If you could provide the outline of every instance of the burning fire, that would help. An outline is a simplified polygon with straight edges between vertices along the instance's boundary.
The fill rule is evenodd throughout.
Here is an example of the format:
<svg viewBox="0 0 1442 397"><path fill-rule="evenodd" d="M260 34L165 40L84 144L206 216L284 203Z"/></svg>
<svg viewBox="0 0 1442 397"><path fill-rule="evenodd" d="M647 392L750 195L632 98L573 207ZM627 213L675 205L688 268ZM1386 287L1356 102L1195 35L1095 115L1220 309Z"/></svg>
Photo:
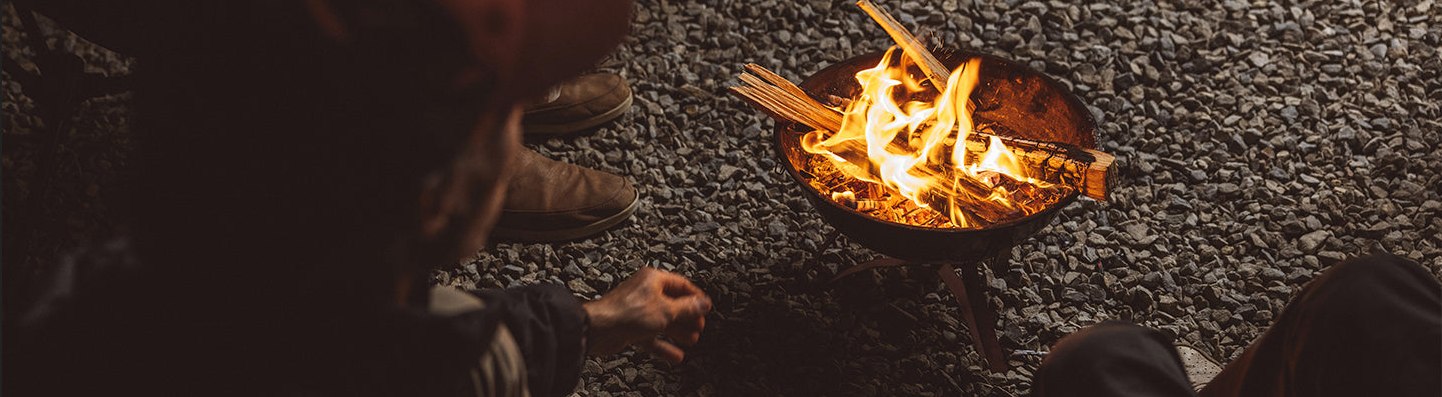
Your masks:
<svg viewBox="0 0 1442 397"><path fill-rule="evenodd" d="M978 135L968 99L979 81L980 58L973 58L952 72L945 86L938 90L930 86L923 74L911 72L912 63L893 46L875 67L855 73L863 91L843 108L841 128L836 132L820 129L805 134L800 142L803 150L826 157L831 164L848 176L888 188L921 208L928 208L945 215L951 227L978 227L1036 213L1054 201L1056 190L1048 183L1033 178L999 137ZM876 203L857 203L856 192L832 191L833 200L849 204L852 208L879 207Z"/></svg>

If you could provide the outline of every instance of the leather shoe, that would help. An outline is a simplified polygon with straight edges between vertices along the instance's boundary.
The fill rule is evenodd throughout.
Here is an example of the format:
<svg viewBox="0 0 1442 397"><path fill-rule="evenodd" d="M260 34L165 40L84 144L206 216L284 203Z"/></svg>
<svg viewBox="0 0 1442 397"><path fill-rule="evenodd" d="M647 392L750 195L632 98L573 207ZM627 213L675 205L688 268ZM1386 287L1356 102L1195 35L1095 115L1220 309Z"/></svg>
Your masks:
<svg viewBox="0 0 1442 397"><path fill-rule="evenodd" d="M492 233L496 239L529 242L542 242L572 240L601 232L626 220L638 206L638 196L633 186L623 177L549 159L529 149L519 151L511 164L515 172L510 180L501 214Z"/></svg>
<svg viewBox="0 0 1442 397"><path fill-rule="evenodd" d="M618 75L606 73L598 73L578 77L553 87L547 95L525 106L522 123L524 132L531 134L567 134L587 129L619 117L632 105L632 93L623 78Z"/></svg>

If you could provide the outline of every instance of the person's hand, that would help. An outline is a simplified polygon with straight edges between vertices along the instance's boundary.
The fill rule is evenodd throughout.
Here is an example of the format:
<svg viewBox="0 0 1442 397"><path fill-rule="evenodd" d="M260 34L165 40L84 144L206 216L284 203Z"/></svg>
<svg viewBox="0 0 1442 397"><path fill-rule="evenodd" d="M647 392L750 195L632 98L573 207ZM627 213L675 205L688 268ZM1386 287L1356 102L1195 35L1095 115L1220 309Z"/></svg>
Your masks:
<svg viewBox="0 0 1442 397"><path fill-rule="evenodd" d="M651 352L669 363L679 363L684 357L684 352L676 345L689 346L695 344L704 326L704 315L711 309L711 301L700 289L680 275L648 267L644 267L598 300L584 303L583 308L590 317L590 330L587 336L589 354L604 355L617 353L629 345L634 345ZM671 341L660 339L663 335Z"/></svg>

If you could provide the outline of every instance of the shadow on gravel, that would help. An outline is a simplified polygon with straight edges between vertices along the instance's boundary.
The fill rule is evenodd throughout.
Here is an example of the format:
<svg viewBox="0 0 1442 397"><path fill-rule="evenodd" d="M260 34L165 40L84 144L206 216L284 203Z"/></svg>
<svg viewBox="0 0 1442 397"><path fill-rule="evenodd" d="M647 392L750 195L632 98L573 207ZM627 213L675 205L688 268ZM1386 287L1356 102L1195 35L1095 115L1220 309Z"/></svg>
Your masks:
<svg viewBox="0 0 1442 397"><path fill-rule="evenodd" d="M972 381L966 332L947 322L954 307L948 304L922 304L940 282L933 273L919 269L909 272L916 278L909 278L902 269L863 272L835 283L777 275L777 284L751 286L749 293L730 285L702 285L703 290L714 291L715 307L702 340L688 352L688 362L677 370L694 384L683 388L687 394L709 394L698 390L714 391L716 395L822 395L833 396L864 395L951 395L964 390L962 386Z"/></svg>

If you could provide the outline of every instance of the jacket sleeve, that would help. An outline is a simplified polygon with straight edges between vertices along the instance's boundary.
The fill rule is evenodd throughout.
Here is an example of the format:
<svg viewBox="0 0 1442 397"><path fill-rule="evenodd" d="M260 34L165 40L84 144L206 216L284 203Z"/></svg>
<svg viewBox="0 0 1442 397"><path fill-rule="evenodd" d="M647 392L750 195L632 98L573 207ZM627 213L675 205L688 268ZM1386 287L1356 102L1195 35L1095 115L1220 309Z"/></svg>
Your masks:
<svg viewBox="0 0 1442 397"><path fill-rule="evenodd" d="M579 380L581 367L585 352L585 338L587 318L578 300L566 289L554 283L499 290L481 290L470 292L483 301L486 308L476 314L494 317L504 324L514 339L524 361L531 395L536 397L563 396L573 391Z"/></svg>

